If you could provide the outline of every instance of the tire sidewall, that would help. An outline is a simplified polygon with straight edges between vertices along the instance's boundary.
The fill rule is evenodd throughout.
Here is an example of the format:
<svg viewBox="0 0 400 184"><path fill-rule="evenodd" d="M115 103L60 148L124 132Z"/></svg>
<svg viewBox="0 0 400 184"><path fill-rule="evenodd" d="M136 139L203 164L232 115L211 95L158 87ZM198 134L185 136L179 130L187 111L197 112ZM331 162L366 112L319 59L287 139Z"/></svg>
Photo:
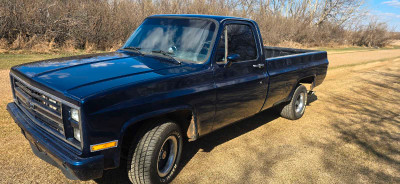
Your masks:
<svg viewBox="0 0 400 184"><path fill-rule="evenodd" d="M293 113L295 117L295 119L297 119L301 118L304 114L307 104L307 90L305 86L301 85L299 85L296 89L291 102ZM304 107L301 112L297 113L296 110L296 105L295 103L298 97L301 93L304 93Z"/></svg>
<svg viewBox="0 0 400 184"><path fill-rule="evenodd" d="M174 123L173 122L172 126L168 126L161 134L158 138L155 145L155 149L151 157L151 165L150 172L152 183L167 183L171 182L174 177L176 176L180 159L182 150L183 141L181 131L178 125ZM168 175L162 178L158 175L157 168L157 161L159 152L165 140L171 135L176 136L176 137L178 141L178 149L176 158L172 169Z"/></svg>

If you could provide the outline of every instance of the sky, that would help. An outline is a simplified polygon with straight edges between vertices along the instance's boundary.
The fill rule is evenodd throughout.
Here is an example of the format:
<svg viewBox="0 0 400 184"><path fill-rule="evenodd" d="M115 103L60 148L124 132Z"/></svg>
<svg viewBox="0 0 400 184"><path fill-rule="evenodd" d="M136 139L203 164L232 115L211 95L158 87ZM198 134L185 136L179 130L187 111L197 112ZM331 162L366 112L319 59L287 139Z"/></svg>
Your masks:
<svg viewBox="0 0 400 184"><path fill-rule="evenodd" d="M367 5L370 10L370 14L371 14L379 19L378 20L384 21L388 23L389 27L394 29L394 31L400 32L400 0L367 0Z"/></svg>

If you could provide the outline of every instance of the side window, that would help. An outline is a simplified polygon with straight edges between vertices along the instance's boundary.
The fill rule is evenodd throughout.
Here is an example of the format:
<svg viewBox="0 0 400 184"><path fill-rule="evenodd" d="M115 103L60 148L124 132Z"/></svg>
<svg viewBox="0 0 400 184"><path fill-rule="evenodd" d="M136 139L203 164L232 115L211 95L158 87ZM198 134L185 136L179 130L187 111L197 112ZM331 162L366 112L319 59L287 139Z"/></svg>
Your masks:
<svg viewBox="0 0 400 184"><path fill-rule="evenodd" d="M253 32L250 26L243 24L230 24L225 27L224 31L221 35L221 37L217 47L216 56L216 62L225 62L225 35L224 33L227 29L228 43L228 56L234 54L238 54L240 58L236 61L244 61L253 60L257 58L257 49L255 40Z"/></svg>
<svg viewBox="0 0 400 184"><path fill-rule="evenodd" d="M238 61L242 61L253 60L257 58L257 52L256 45L253 32L250 26L242 24L231 24L227 26L228 36L228 55L235 54L239 54L239 57L240 56Z"/></svg>

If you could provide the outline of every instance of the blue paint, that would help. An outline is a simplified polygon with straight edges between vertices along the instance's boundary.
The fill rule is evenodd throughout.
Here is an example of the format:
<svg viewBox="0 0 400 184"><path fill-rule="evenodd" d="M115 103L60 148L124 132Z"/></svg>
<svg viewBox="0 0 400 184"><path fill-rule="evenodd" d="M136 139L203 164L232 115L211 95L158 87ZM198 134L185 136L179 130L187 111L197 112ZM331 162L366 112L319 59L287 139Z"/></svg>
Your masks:
<svg viewBox="0 0 400 184"><path fill-rule="evenodd" d="M254 33L257 47L257 59L243 62L233 62L230 67L215 62L216 47L214 43L206 62L198 63L183 62L178 64L169 61L167 57L146 54L142 55L137 52L121 49L114 52L55 59L24 64L12 68L11 73L27 83L70 103L80 107L81 111L83 144L80 150L74 148L58 150L65 143L34 127L15 103L10 103L7 108L19 126L32 137L31 142L37 140L44 150L53 154L52 159L60 163L65 161L70 170L78 169L83 175L73 171L67 172L76 178L85 180L99 177L99 170L91 168L87 164L98 164L101 170L118 167L119 165L122 138L128 127L149 118L178 110L189 110L194 113L198 136L202 136L236 121L253 115L276 104L290 100L292 92L299 80L308 77L314 77L315 86L321 84L326 75L328 64L326 52L272 47L264 47L257 23L248 19L221 16L199 15L154 15L149 19L166 18L204 19L211 20L217 24L213 42L218 43L225 25L235 23L249 25ZM111 141L118 140L119 144L117 148L91 153L89 149L90 145Z"/></svg>

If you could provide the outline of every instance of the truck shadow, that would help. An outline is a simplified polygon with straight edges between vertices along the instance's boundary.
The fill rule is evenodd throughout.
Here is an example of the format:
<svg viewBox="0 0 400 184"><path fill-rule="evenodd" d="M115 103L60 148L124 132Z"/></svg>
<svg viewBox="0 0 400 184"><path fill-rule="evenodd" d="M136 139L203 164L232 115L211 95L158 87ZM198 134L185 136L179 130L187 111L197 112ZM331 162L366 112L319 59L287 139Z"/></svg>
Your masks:
<svg viewBox="0 0 400 184"><path fill-rule="evenodd" d="M210 152L216 147L238 137L269 123L270 122L280 117L275 109L269 109L250 117L243 120L238 121L232 124L215 131L193 142L185 142L181 159L178 170L178 173L187 165L198 152Z"/></svg>
<svg viewBox="0 0 400 184"><path fill-rule="evenodd" d="M238 137L267 124L272 121L280 117L278 110L275 108L270 108L250 117L236 122L232 124L215 131L193 142L185 142L184 147L184 151L181 157L180 167L178 172L180 172L185 166L199 151L206 152L210 152L216 147ZM308 99L307 106L312 105L310 104L314 102L319 98L314 94L309 94Z"/></svg>
<svg viewBox="0 0 400 184"><path fill-rule="evenodd" d="M185 141L183 147L183 151L181 156L181 160L177 172L179 173L199 151L206 152L210 152L216 147L238 137L269 123L270 122L280 117L279 112L274 108L270 108L250 117L236 122L230 125L226 126L207 135L193 142L189 142ZM95 180L96 183L130 183L127 175L119 169L105 171L104 178ZM309 102L306 104L308 105L317 100L317 96L314 94L308 96Z"/></svg>
<svg viewBox="0 0 400 184"><path fill-rule="evenodd" d="M311 93L313 94L308 94L307 97L307 106L309 106L314 102L318 100L318 97L314 94L316 93Z"/></svg>
<svg viewBox="0 0 400 184"><path fill-rule="evenodd" d="M246 133L251 131L272 121L280 117L278 113L273 109L268 109L253 116L222 128L207 135L193 142L189 142L185 141L183 147L180 164L177 172L179 173L185 166L200 150L204 152L209 152L219 145L229 141ZM119 169L114 169L112 170L105 171L103 178L94 180L97 183L129 183L128 176L124 172Z"/></svg>
<svg viewBox="0 0 400 184"><path fill-rule="evenodd" d="M375 71L365 73L368 77L353 79L361 81L361 85L352 87L347 89L347 95L337 94L331 94L326 102L329 115L330 123L325 126L333 131L337 134L334 136L327 136L318 140L303 140L310 145L323 149L323 153L321 157L325 171L342 183L361 183L365 182L376 183L400 183L400 85L400 70L394 68L383 71Z"/></svg>

